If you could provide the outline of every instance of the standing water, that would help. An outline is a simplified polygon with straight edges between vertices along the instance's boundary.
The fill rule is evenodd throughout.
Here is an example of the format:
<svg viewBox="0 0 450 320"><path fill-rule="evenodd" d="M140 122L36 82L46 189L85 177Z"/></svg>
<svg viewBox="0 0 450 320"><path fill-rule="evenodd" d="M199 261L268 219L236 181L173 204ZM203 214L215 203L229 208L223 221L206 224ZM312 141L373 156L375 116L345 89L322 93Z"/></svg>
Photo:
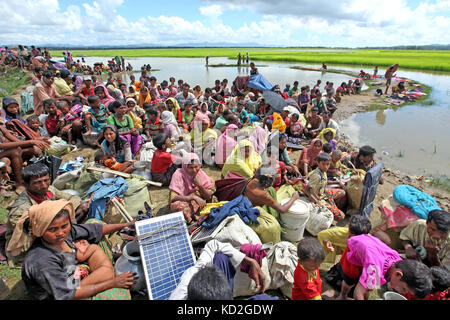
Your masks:
<svg viewBox="0 0 450 320"><path fill-rule="evenodd" d="M450 176L450 150L448 140L450 130L447 122L450 117L450 107L448 103L450 96L450 73L437 72L403 71L401 67L395 75L418 81L432 87L431 95L429 99L433 101L432 105L415 104L391 109L354 114L340 123L343 131L357 147L367 144L373 146L377 151L377 161L381 162L390 167L412 175L443 175ZM140 67L147 63L160 71L152 71L151 75L156 77L158 81L167 80L171 77L183 80L193 86L199 83L202 88L214 86L215 80L228 79L230 87L235 77L249 75L250 67L205 67L205 58L174 58L144 57L127 60L134 67L136 79L140 79ZM322 82L322 89L326 81L334 82L336 88L342 82L346 82L352 77L342 74L300 70L289 68L295 65L318 67L322 65L309 65L302 63L291 63L256 61L259 72L273 85L278 84L283 91L285 84L292 84L295 80L299 81L299 86L308 85L313 86L319 78ZM362 69L372 74L373 66L355 67L338 65L329 67L358 73ZM209 64L234 64L236 61L225 58L209 58ZM108 58L92 57L86 57L86 63L92 65L96 62L107 63ZM119 75L122 81L129 83L129 74ZM383 75L385 70L379 69L378 74Z"/></svg>

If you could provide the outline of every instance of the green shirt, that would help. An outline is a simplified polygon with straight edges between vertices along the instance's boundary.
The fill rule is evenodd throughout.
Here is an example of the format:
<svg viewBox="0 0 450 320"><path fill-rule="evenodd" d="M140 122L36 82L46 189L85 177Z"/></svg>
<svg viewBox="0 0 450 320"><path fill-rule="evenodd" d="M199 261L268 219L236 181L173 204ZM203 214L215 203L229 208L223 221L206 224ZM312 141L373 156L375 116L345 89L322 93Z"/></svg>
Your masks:
<svg viewBox="0 0 450 320"><path fill-rule="evenodd" d="M186 116L186 114L184 110L181 114L182 116L182 121L188 124L190 124L194 118L194 115L192 111L191 111L189 116Z"/></svg>
<svg viewBox="0 0 450 320"><path fill-rule="evenodd" d="M110 115L107 119L107 124L110 125L114 125L117 129L119 133L123 132L127 132L130 131L131 128L134 128L134 125L132 120L130 116L129 115L125 115L125 119L123 122L119 122L115 115L113 114L114 115Z"/></svg>
<svg viewBox="0 0 450 320"><path fill-rule="evenodd" d="M226 119L222 116L220 116L216 121L214 128L218 129L219 131L226 123L227 125L227 123Z"/></svg>

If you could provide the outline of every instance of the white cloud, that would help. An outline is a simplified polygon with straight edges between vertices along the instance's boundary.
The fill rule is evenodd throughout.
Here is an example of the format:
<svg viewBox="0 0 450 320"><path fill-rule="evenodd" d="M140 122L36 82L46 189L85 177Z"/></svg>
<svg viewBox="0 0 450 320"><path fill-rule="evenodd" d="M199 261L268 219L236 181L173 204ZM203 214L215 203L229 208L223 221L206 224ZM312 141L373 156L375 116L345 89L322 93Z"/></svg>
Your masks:
<svg viewBox="0 0 450 320"><path fill-rule="evenodd" d="M207 0L198 10L204 19L194 20L179 16L151 15L127 19L120 14L120 7L128 4L123 0L98 0L89 3L83 2L69 6L66 10L61 9L57 0L27 0L14 2L5 0L0 0L0 43L96 45L144 44L170 45L181 43L208 42L258 43L262 45L303 46L383 46L407 44L419 44L450 43L450 36L447 30L450 23L450 0L434 2L423 2L416 9L411 8L405 0L379 0L375 1L343 0L330 2L323 0L281 0L277 1L263 0ZM223 19L224 13L231 10L242 22L236 27L232 27ZM258 22L247 18L249 10L258 13L261 18Z"/></svg>

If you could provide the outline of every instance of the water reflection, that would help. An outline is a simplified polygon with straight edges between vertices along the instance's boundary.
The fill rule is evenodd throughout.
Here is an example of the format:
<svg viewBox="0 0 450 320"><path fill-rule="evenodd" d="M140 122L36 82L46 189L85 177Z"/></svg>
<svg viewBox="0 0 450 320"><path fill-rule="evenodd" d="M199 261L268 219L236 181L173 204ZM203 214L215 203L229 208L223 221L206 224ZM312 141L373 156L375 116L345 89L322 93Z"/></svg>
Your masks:
<svg viewBox="0 0 450 320"><path fill-rule="evenodd" d="M376 113L376 119L377 123L381 126L384 126L386 121L386 117L385 110L378 110Z"/></svg>

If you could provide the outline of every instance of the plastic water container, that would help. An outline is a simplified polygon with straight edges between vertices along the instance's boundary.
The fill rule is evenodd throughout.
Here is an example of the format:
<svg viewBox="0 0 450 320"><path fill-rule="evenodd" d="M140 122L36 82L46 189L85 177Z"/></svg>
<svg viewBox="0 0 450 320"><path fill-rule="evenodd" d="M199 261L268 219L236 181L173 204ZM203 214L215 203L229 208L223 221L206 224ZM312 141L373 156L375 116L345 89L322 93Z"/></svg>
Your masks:
<svg viewBox="0 0 450 320"><path fill-rule="evenodd" d="M392 291L388 291L383 294L383 299L386 300L407 300L404 296L398 293Z"/></svg>
<svg viewBox="0 0 450 320"><path fill-rule="evenodd" d="M305 201L301 200L296 200L291 207L286 213L280 215L281 225L285 231L282 235L282 239L286 241L295 242L300 241L303 237L304 232L306 224L310 216L311 204ZM285 199L281 203L282 206L291 199Z"/></svg>

